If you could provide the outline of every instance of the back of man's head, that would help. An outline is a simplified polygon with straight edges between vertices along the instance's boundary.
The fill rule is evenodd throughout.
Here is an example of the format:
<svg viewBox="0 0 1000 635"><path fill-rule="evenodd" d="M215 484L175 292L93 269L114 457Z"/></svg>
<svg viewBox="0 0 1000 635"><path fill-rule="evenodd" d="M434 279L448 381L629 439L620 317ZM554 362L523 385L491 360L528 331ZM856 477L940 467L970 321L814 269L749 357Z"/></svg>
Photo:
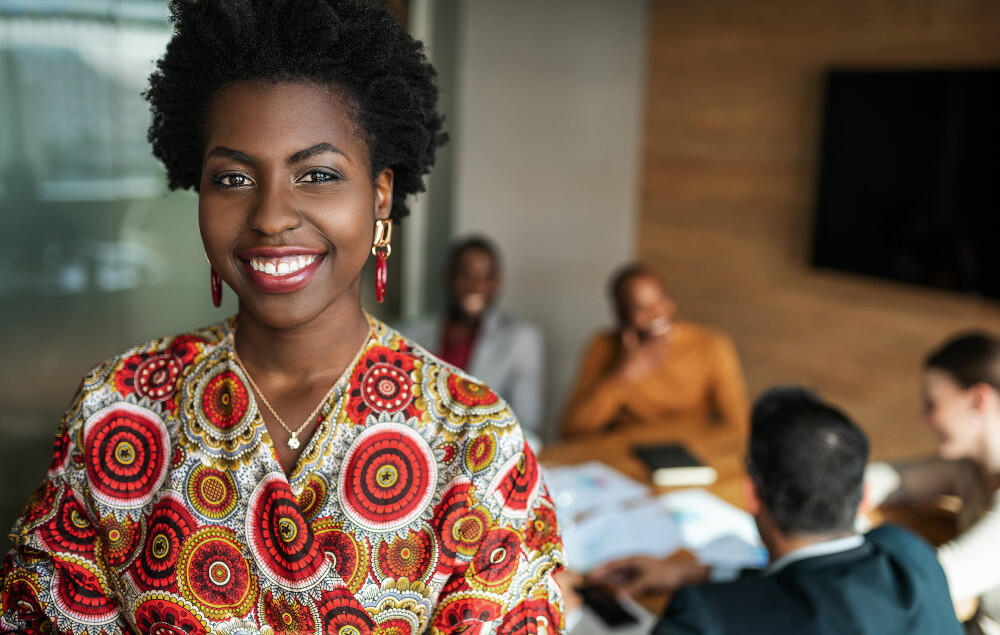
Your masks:
<svg viewBox="0 0 1000 635"><path fill-rule="evenodd" d="M804 389L792 386L770 389L758 399L752 411L747 467L761 502L780 531L789 535L821 535L852 531L862 495L864 470L868 460L869 444L866 434L841 412Z"/></svg>

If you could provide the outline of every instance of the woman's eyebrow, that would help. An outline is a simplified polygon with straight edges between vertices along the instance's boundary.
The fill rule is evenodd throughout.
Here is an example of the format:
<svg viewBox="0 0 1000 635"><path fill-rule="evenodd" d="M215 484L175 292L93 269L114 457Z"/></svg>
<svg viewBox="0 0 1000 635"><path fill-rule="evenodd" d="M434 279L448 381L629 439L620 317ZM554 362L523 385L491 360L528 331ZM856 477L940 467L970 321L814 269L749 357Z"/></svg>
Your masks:
<svg viewBox="0 0 1000 635"><path fill-rule="evenodd" d="M307 159L319 154L330 152L338 154L350 161L349 157L345 153L335 146L326 142L321 142L310 147L296 152L287 159L287 164L291 165Z"/></svg>
<svg viewBox="0 0 1000 635"><path fill-rule="evenodd" d="M248 165L253 165L254 161L252 157L242 152L222 146L216 146L209 151L206 155L206 159L213 156L220 156L244 163Z"/></svg>

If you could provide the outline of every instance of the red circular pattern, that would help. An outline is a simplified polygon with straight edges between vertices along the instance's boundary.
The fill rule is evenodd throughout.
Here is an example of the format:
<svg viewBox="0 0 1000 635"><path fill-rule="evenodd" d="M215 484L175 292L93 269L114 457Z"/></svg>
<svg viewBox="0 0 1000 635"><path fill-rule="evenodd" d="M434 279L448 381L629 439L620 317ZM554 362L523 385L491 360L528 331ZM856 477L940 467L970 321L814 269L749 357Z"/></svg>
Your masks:
<svg viewBox="0 0 1000 635"><path fill-rule="evenodd" d="M149 518L147 538L140 555L132 566L131 571L138 586L144 589L176 589L176 566L184 540L196 529L196 523L183 502L173 495L167 495L154 506Z"/></svg>
<svg viewBox="0 0 1000 635"><path fill-rule="evenodd" d="M411 374L415 368L413 356L401 351L396 351L383 346L372 346L356 365L350 381L351 388L346 408L347 414L354 423L366 426L368 416L384 412L391 413L402 412L405 419L419 416L420 412L415 403Z"/></svg>
<svg viewBox="0 0 1000 635"><path fill-rule="evenodd" d="M503 503L505 510L509 513L516 515L524 515L540 483L540 476L536 457L530 448L525 444L522 454L512 457L510 466L502 476L495 488L498 497Z"/></svg>
<svg viewBox="0 0 1000 635"><path fill-rule="evenodd" d="M237 501L236 484L232 476L229 472L208 467L202 464L197 464L188 475L186 491L188 500L195 511L202 516L212 521L218 521L227 517L235 510Z"/></svg>
<svg viewBox="0 0 1000 635"><path fill-rule="evenodd" d="M249 563L242 557L241 548L233 531L223 527L207 527L191 535L184 543L177 565L178 586L183 596L192 599L207 617L214 619L224 619L228 616L242 616L247 614L256 603L258 590L256 579L251 574Z"/></svg>
<svg viewBox="0 0 1000 635"><path fill-rule="evenodd" d="M176 381L180 375L182 368L182 362L171 354L160 354L149 357L140 364L136 370L133 382L137 393L154 401L164 401L173 395Z"/></svg>
<svg viewBox="0 0 1000 635"><path fill-rule="evenodd" d="M373 635L411 635L414 627L410 622L403 618L388 618L378 623Z"/></svg>
<svg viewBox="0 0 1000 635"><path fill-rule="evenodd" d="M474 635L481 632L484 624L496 619L502 615L502 606L497 602L482 598L459 593L453 596L446 603L439 611L433 625L442 632Z"/></svg>
<svg viewBox="0 0 1000 635"><path fill-rule="evenodd" d="M53 457L49 466L48 473L49 477L56 476L65 470L69 457L72 440L71 436L66 432L65 424L60 427L54 439L54 448Z"/></svg>
<svg viewBox="0 0 1000 635"><path fill-rule="evenodd" d="M377 411L396 412L408 406L413 397L411 382L407 374L392 364L384 363L377 363L368 370L363 379L361 387L363 398L370 408Z"/></svg>
<svg viewBox="0 0 1000 635"><path fill-rule="evenodd" d="M288 599L283 594L276 597L268 590L263 596L260 609L262 623L270 626L277 633L314 633L316 629L314 616L308 607Z"/></svg>
<svg viewBox="0 0 1000 635"><path fill-rule="evenodd" d="M205 622L189 608L182 604L183 600L166 594L153 594L141 600L134 612L135 623L139 632L145 635L205 635L207 631Z"/></svg>
<svg viewBox="0 0 1000 635"><path fill-rule="evenodd" d="M298 506L303 515L308 518L313 518L322 507L326 500L328 487L326 481L319 476L314 474L309 477L304 485L302 490L296 498Z"/></svg>
<svg viewBox="0 0 1000 635"><path fill-rule="evenodd" d="M474 581L492 589L506 585L518 567L521 551L521 539L517 532L507 528L497 527L492 529L487 533L472 560L470 566L471 577Z"/></svg>
<svg viewBox="0 0 1000 635"><path fill-rule="evenodd" d="M34 528L37 524L50 517L55 513L57 502L64 489L57 486L54 480L46 480L33 491L28 500L22 513L23 527L27 530Z"/></svg>
<svg viewBox="0 0 1000 635"><path fill-rule="evenodd" d="M165 427L158 416L149 410L125 403L119 403L101 410L89 418L84 425L84 457L89 484L96 499L112 507L135 508L149 502L167 476L169 449Z"/></svg>
<svg viewBox="0 0 1000 635"><path fill-rule="evenodd" d="M118 569L128 566L137 552L143 535L142 524L127 518L118 521L113 515L109 515L98 521L101 544L101 552L109 566Z"/></svg>
<svg viewBox="0 0 1000 635"><path fill-rule="evenodd" d="M281 474L271 473L262 479L250 498L247 522L247 532L251 550L265 574L280 585L293 590L301 590L313 586L327 572L327 562L317 545L310 526L298 508L287 482Z"/></svg>
<svg viewBox="0 0 1000 635"><path fill-rule="evenodd" d="M44 544L52 551L80 554L92 557L97 533L85 510L67 486L56 514L39 530L39 536Z"/></svg>
<svg viewBox="0 0 1000 635"><path fill-rule="evenodd" d="M467 444L464 459L466 468L473 474L480 472L489 467L493 462L496 457L497 451L497 442L495 437L491 434L482 434L471 441Z"/></svg>
<svg viewBox="0 0 1000 635"><path fill-rule="evenodd" d="M339 490L343 498L344 512L357 524L368 531L390 531L406 526L422 514L433 497L437 479L437 464L426 441L410 428L400 424L382 423L361 433L346 454L340 476Z"/></svg>
<svg viewBox="0 0 1000 635"><path fill-rule="evenodd" d="M376 624L347 588L322 593L321 600L317 606L324 635L370 635Z"/></svg>
<svg viewBox="0 0 1000 635"><path fill-rule="evenodd" d="M8 560L0 577L2 581L2 594L0 594L0 601L3 613L7 615L15 615L29 626L32 621L44 619L45 615L38 599L42 591L37 574L24 569L13 569L12 563Z"/></svg>
<svg viewBox="0 0 1000 635"><path fill-rule="evenodd" d="M465 378L457 374L450 374L447 379L447 384L450 396L457 402L469 407L486 406L496 404L499 400L498 396L485 385Z"/></svg>
<svg viewBox="0 0 1000 635"><path fill-rule="evenodd" d="M250 394L247 388L238 376L232 370L225 370L218 373L207 382L202 393L201 402L201 408L208 422L223 432L234 428L243 421L249 407Z"/></svg>
<svg viewBox="0 0 1000 635"><path fill-rule="evenodd" d="M535 511L534 518L529 519L525 533L525 542L532 550L541 551L547 545L558 544L559 540L557 521L555 511L549 507L539 506Z"/></svg>
<svg viewBox="0 0 1000 635"><path fill-rule="evenodd" d="M334 568L351 591L356 593L368 577L368 558L369 552L367 543L362 540L357 540L350 534L343 532L340 525L333 522L331 518L321 518L314 523L313 528L319 549L325 553L332 561Z"/></svg>
<svg viewBox="0 0 1000 635"><path fill-rule="evenodd" d="M542 597L534 599L526 599L505 614L498 635L533 635L539 633L548 633L559 632L562 620L558 609Z"/></svg>
<svg viewBox="0 0 1000 635"><path fill-rule="evenodd" d="M454 486L447 492L435 511L433 524L440 541L440 556L438 570L448 574L459 561L468 559L476 552L487 531L492 524L492 520L487 510L480 506L470 508L468 503L471 486L467 481Z"/></svg>
<svg viewBox="0 0 1000 635"><path fill-rule="evenodd" d="M53 561L52 595L54 603L59 607L60 611L77 621L87 624L99 624L113 620L118 614L117 604L109 596L95 572L85 560L56 556Z"/></svg>
<svg viewBox="0 0 1000 635"><path fill-rule="evenodd" d="M435 563L436 552L434 538L427 530L421 530L416 532L411 531L406 538L397 537L390 542L382 542L378 548L378 555L376 563L383 577L400 578L404 577L412 581L422 581L429 577Z"/></svg>

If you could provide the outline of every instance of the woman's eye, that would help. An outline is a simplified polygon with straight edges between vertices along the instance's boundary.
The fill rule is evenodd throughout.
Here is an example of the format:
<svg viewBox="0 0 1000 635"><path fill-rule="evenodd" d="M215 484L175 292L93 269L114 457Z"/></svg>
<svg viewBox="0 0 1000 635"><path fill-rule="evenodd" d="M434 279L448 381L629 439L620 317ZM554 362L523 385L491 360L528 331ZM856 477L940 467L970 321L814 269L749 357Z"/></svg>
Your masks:
<svg viewBox="0 0 1000 635"><path fill-rule="evenodd" d="M299 180L299 182L312 183L327 183L342 180L342 177L338 174L333 172L320 170L313 170L304 174Z"/></svg>
<svg viewBox="0 0 1000 635"><path fill-rule="evenodd" d="M214 184L229 188L236 188L248 186L252 184L252 181L246 175L235 173L219 175L212 180Z"/></svg>

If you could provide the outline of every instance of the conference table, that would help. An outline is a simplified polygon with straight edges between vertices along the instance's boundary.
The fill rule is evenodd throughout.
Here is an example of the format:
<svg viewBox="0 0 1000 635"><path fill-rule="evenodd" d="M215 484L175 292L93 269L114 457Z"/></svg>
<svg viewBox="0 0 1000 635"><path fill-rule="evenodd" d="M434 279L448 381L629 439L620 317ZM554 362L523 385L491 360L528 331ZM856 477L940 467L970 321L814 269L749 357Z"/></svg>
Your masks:
<svg viewBox="0 0 1000 635"><path fill-rule="evenodd" d="M672 423L656 428L627 430L554 443L544 447L538 459L545 466L552 467L577 464L597 460L649 487L655 493L667 493L673 488L658 487L652 482L649 470L633 453L633 446L666 443L681 443L704 463L714 468L718 476L716 481L704 489L725 501L742 509L747 509L744 461L746 440L744 435L722 426L703 423ZM884 507L870 512L866 515L873 526L888 521L911 528L934 544L940 544L955 535L955 516L953 508L936 504L918 508ZM661 613L669 600L668 594L653 594L636 600L654 614ZM671 557L682 558L694 558L689 552L681 552Z"/></svg>

